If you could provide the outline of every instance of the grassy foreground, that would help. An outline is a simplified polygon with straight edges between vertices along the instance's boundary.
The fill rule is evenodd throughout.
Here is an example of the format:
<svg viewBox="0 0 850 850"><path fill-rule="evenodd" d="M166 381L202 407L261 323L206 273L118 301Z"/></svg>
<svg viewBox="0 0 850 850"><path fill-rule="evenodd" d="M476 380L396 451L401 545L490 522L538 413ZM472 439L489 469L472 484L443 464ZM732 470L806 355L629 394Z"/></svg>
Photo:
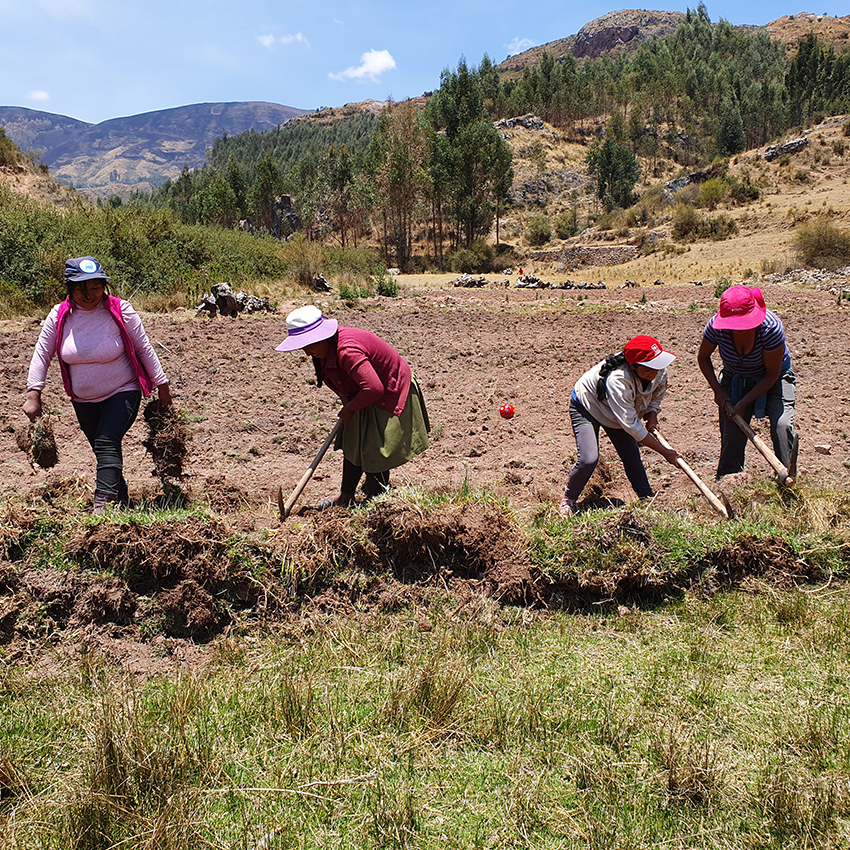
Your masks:
<svg viewBox="0 0 850 850"><path fill-rule="evenodd" d="M76 665L45 672L0 661L0 846L10 848L175 848L598 848L847 847L850 837L850 591L836 578L782 591L759 579L707 597L686 593L645 605L592 605L583 613L501 606L482 594L430 593L427 606L334 612L315 607L304 615L251 631L235 629L216 639L211 664L176 677L141 681L119 674L93 651L84 651ZM537 531L565 548L586 519L546 520ZM822 536L794 542L801 561L820 546L843 552L844 546L822 528Z"/></svg>

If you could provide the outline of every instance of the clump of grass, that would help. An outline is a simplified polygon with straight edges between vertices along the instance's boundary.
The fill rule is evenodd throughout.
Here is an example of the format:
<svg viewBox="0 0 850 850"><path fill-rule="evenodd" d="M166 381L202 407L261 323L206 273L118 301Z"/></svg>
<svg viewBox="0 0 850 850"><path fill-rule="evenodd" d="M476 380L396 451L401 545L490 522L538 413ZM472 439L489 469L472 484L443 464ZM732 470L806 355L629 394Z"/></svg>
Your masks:
<svg viewBox="0 0 850 850"><path fill-rule="evenodd" d="M806 265L830 269L836 269L850 263L850 231L838 227L827 216L817 216L798 228L795 241L798 256Z"/></svg>
<svg viewBox="0 0 850 850"><path fill-rule="evenodd" d="M188 453L189 432L173 404L163 405L157 400L151 400L146 404L143 415L148 427L148 436L143 445L151 455L154 462L154 474L163 481L169 479L182 480L184 476L183 466Z"/></svg>

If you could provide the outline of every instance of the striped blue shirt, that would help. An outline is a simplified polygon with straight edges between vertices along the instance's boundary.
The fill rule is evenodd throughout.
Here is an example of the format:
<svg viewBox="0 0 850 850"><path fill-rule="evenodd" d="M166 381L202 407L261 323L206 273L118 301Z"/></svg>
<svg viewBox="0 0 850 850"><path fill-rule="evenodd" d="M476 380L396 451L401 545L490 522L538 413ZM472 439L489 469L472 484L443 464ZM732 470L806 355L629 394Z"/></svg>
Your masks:
<svg viewBox="0 0 850 850"><path fill-rule="evenodd" d="M790 352L787 346L785 334L781 320L772 312L768 310L763 322L756 330L755 342L752 351L745 355L741 354L736 347L731 330L718 330L713 327L714 317L708 321L703 333L705 339L716 346L722 359L724 372L749 378L760 378L765 374L764 351L770 351L784 346L783 370L790 368L791 363Z"/></svg>

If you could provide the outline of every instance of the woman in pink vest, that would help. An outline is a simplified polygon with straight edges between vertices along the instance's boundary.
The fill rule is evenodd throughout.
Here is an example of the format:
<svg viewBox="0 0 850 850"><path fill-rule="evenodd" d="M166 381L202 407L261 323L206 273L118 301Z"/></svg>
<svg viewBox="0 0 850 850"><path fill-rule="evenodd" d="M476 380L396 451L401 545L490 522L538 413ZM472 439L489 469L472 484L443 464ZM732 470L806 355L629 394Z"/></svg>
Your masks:
<svg viewBox="0 0 850 850"><path fill-rule="evenodd" d="M336 320L324 317L316 306L306 306L291 312L287 317L288 337L275 349L281 351L303 350L312 357L319 387L325 382L344 402L338 417L345 423L334 447L343 451L343 473L339 496L319 502L319 508L353 505L358 484L365 472L363 491L368 500L382 493L389 486L389 472L427 449L430 426L423 396L407 362L384 340L367 331L339 325Z"/></svg>
<svg viewBox="0 0 850 850"><path fill-rule="evenodd" d="M27 381L27 398L23 408L30 421L42 415L41 395L50 363L55 355L59 363L65 390L70 397L79 423L94 452L97 461L94 512L101 513L108 502L128 503L127 483L123 476L122 440L137 416L142 395L147 397L156 385L160 404L171 404L171 395L168 380L146 335L139 316L129 303L108 293L108 278L99 262L91 257L67 259L65 266L66 299L52 309L44 323L33 353Z"/></svg>

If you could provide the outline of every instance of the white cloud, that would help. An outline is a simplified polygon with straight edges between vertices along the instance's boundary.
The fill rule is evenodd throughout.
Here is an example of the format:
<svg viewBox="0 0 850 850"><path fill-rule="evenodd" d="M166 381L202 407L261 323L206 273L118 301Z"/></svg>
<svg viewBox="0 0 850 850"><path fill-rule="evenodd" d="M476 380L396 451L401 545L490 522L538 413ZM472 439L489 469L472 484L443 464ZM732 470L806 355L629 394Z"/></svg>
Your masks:
<svg viewBox="0 0 850 850"><path fill-rule="evenodd" d="M377 51L373 49L361 55L361 64L356 67L351 67L337 74L329 73L328 75L331 79L342 81L349 79L361 80L367 78L377 83L381 74L396 67L396 61L387 50Z"/></svg>
<svg viewBox="0 0 850 850"><path fill-rule="evenodd" d="M344 21L341 20L337 18L332 18L333 22L340 26L344 26Z"/></svg>
<svg viewBox="0 0 850 850"><path fill-rule="evenodd" d="M505 45L510 55L515 55L531 48L535 46L535 42L527 38L516 37L513 41Z"/></svg>
<svg viewBox="0 0 850 850"><path fill-rule="evenodd" d="M277 37L270 33L266 35L257 36L260 44L267 48L271 48L276 44L289 45L295 43L301 43L310 48L309 42L301 32L294 34L288 34L283 36Z"/></svg>
<svg viewBox="0 0 850 850"><path fill-rule="evenodd" d="M296 42L303 43L309 47L309 43L300 31L299 32L293 36L292 34L281 36L278 40L279 43L286 45Z"/></svg>
<svg viewBox="0 0 850 850"><path fill-rule="evenodd" d="M45 102L50 100L50 95L46 91L40 90L35 90L27 93L26 98L27 100L37 102Z"/></svg>

